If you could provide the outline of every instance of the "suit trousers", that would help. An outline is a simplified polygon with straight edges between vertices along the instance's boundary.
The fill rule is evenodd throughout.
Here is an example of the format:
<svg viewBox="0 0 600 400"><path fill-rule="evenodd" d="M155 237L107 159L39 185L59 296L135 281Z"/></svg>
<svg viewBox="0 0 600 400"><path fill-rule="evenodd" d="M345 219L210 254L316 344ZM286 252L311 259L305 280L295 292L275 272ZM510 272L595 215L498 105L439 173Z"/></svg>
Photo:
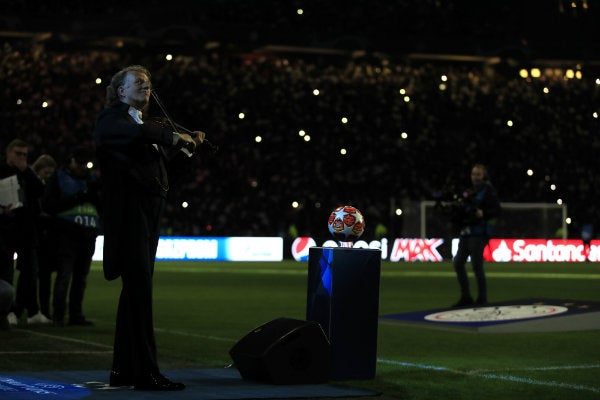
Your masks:
<svg viewBox="0 0 600 400"><path fill-rule="evenodd" d="M132 202L128 201L129 207L127 214L128 224L133 224L128 227L126 254L122 254L124 261L121 276L122 286L117 313L112 370L136 380L150 373L154 373L159 371L157 360L155 336L154 335L152 298L154 265L159 236L159 223L164 206L164 199L156 196L141 197L136 200L137 207L131 207Z"/></svg>

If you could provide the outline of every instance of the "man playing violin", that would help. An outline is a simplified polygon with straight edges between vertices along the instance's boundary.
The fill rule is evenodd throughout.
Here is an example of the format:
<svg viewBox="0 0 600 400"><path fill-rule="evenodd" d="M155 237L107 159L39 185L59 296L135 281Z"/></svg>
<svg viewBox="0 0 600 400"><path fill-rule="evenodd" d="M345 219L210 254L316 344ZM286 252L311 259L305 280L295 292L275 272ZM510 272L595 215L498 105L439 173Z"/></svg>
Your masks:
<svg viewBox="0 0 600 400"><path fill-rule="evenodd" d="M167 127L144 122L142 113L147 110L151 93L151 75L147 69L137 64L125 68L115 74L107 88L105 109L98 116L94 132L94 136L101 175L101 205L103 212L102 227L104 234L103 270L106 280L121 278L122 286L117 313L112 369L110 375L110 386L133 386L138 390L182 390L186 386L182 383L173 382L161 374L158 366L153 324L152 299L152 280L159 237L159 224L169 188L169 181L183 175L190 165L190 161L196 147L204 141L205 132L179 133Z"/></svg>

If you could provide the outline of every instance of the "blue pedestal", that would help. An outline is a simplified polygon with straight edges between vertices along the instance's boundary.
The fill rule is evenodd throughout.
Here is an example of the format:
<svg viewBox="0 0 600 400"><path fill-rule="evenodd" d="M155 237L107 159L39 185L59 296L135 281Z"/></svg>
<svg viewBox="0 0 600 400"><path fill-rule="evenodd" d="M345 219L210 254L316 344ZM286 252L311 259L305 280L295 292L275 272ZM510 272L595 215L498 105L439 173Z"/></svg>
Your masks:
<svg viewBox="0 0 600 400"><path fill-rule="evenodd" d="M307 303L306 319L320 324L329 340L331 347L331 380L371 379L375 377L377 357L377 341L379 290L381 263L381 251L376 249L331 248L311 247L309 253Z"/></svg>

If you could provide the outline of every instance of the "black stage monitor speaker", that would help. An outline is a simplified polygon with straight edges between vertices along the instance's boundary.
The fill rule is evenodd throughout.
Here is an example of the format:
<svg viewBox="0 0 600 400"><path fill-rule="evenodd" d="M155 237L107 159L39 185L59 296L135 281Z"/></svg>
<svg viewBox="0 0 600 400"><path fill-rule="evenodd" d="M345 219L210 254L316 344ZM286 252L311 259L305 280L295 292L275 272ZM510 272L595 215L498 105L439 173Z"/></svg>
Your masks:
<svg viewBox="0 0 600 400"><path fill-rule="evenodd" d="M287 318L277 318L253 330L243 337L230 349L229 353L236 367L244 379L260 381L276 384L322 383L329 381L330 369L330 347L329 342L319 323L312 321L306 321Z"/></svg>

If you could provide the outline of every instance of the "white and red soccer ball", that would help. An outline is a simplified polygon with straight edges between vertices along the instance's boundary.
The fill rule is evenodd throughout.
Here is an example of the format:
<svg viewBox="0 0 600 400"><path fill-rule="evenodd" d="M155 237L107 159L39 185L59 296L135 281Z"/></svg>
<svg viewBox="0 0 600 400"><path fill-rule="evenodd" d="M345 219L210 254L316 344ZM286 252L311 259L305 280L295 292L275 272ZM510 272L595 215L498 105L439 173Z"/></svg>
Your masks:
<svg viewBox="0 0 600 400"><path fill-rule="evenodd" d="M336 240L348 242L356 240L363 234L365 226L365 221L363 215L356 207L346 205L344 206L340 206L333 210L330 215L328 221L328 229Z"/></svg>

